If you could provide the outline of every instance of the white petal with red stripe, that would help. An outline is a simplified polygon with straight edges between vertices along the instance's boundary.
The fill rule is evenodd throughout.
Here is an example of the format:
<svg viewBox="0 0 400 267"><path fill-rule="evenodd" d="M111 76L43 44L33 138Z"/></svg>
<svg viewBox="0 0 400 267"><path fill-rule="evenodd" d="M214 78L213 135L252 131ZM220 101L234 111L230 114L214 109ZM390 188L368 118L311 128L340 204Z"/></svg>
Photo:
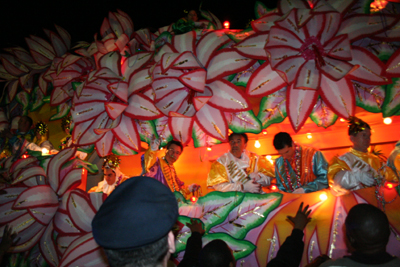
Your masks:
<svg viewBox="0 0 400 267"><path fill-rule="evenodd" d="M316 64L314 60L311 60L307 61L302 65L298 71L296 79L294 84L294 88L299 89L308 89L315 90L319 89L320 83L320 71L316 66Z"/></svg>
<svg viewBox="0 0 400 267"><path fill-rule="evenodd" d="M316 90L310 90L294 89L292 85L288 90L288 94L287 107L286 109L288 112L289 119L294 130L298 132L304 124L312 110L314 105L317 100L318 94Z"/></svg>
<svg viewBox="0 0 400 267"><path fill-rule="evenodd" d="M205 105L197 112L195 117L196 121L201 128L209 135L217 139L222 141L226 141L228 136L228 126L225 118L223 113L219 110L212 107L208 105Z"/></svg>
<svg viewBox="0 0 400 267"><path fill-rule="evenodd" d="M270 64L266 62L259 67L252 75L249 80L246 87L246 91L247 95L252 96L266 96L277 91L286 86L286 83L277 72L273 71Z"/></svg>

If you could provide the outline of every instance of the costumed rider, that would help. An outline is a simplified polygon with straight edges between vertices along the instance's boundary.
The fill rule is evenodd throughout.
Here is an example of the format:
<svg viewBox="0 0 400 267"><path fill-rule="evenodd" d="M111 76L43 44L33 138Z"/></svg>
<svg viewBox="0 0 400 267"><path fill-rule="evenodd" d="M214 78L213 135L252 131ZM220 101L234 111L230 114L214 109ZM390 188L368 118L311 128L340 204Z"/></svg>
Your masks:
<svg viewBox="0 0 400 267"><path fill-rule="evenodd" d="M381 161L379 157L368 151L371 140L371 128L367 123L356 117L349 117L348 134L353 145L350 151L339 157L334 157L331 162L328 171L328 178L332 193L337 196L347 194L349 190L357 190L363 188L372 186L376 184L378 180L384 179L388 181L399 181L392 169L388 168L385 163Z"/></svg>
<svg viewBox="0 0 400 267"><path fill-rule="evenodd" d="M275 172L278 188L282 191L300 194L314 192L328 187L327 174L328 164L322 153L314 148L300 145L294 142L289 134L285 132L280 132L274 136L273 144L280 156L280 157L275 160Z"/></svg>
<svg viewBox="0 0 400 267"><path fill-rule="evenodd" d="M40 121L36 123L34 131L35 133L35 142L28 145L27 148L31 150L38 151L43 151L43 149L45 149L51 154L55 154L59 152L58 150L54 149L54 147L50 141L48 140L49 136L49 131L48 127L44 122Z"/></svg>
<svg viewBox="0 0 400 267"><path fill-rule="evenodd" d="M192 31L193 30L197 28L205 28L205 24L201 22L198 21L198 13L196 10L192 9L188 11L186 10L183 11L188 15L180 19L175 23L172 25L172 29L175 34L181 34Z"/></svg>
<svg viewBox="0 0 400 267"><path fill-rule="evenodd" d="M66 133L66 136L62 139L60 140L61 144L60 146L60 150L71 147L73 145L73 141L71 137L71 129L72 119L71 115L70 115L63 117L61 123L62 130ZM77 150L75 156L82 160L83 160L87 157L87 153L80 151Z"/></svg>
<svg viewBox="0 0 400 267"><path fill-rule="evenodd" d="M183 151L183 145L178 141L172 140L166 144L166 149L165 156L161 157L157 156L161 140L154 137L151 138L151 142L149 148L141 158L143 171L141 175L154 178L170 188L172 192L179 191L185 198L189 198L191 192L178 177L175 169L173 165L179 158ZM190 188L199 188L195 185L191 185Z"/></svg>
<svg viewBox="0 0 400 267"><path fill-rule="evenodd" d="M18 127L15 133L8 129L3 130L0 134L1 137L6 138L6 143L11 151L12 155L18 157L25 153L28 144L31 143L34 137L34 133L32 129L33 121L29 116L21 116L18 121Z"/></svg>
<svg viewBox="0 0 400 267"><path fill-rule="evenodd" d="M229 138L230 151L224 154L213 163L207 179L207 186L216 190L224 192L231 191L236 191L256 193L262 193L262 186L266 186L270 185L271 181L274 177L274 173L272 165L265 158L246 150L248 139L247 134L232 133Z"/></svg>
<svg viewBox="0 0 400 267"><path fill-rule="evenodd" d="M397 178L400 178L400 141L398 141L395 146L395 147L391 153L387 161L387 165L394 171L397 176Z"/></svg>
<svg viewBox="0 0 400 267"><path fill-rule="evenodd" d="M104 163L102 168L104 173L104 180L100 182L99 182L97 186L91 188L88 192L88 193L97 192L102 192L105 194L110 195L113 190L120 184L129 178L129 177L123 174L119 168L120 160L116 155L112 154L111 154L104 159Z"/></svg>

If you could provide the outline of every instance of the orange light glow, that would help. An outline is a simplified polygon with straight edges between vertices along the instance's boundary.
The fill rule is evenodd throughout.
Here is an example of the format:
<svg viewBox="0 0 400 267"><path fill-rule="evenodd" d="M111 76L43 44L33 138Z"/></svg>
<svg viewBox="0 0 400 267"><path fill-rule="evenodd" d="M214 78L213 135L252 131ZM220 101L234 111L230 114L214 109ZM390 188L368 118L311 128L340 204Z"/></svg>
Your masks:
<svg viewBox="0 0 400 267"><path fill-rule="evenodd" d="M257 140L256 140L254 145L256 148L260 148L261 146L260 142Z"/></svg>
<svg viewBox="0 0 400 267"><path fill-rule="evenodd" d="M207 151L212 151L212 149L209 145L209 147L207 147Z"/></svg>
<svg viewBox="0 0 400 267"><path fill-rule="evenodd" d="M197 198L194 196L193 195L190 199L190 200L192 203L196 203L197 202Z"/></svg>
<svg viewBox="0 0 400 267"><path fill-rule="evenodd" d="M312 1L310 0L308 2L308 3L311 9L313 9L314 5Z"/></svg>
<svg viewBox="0 0 400 267"><path fill-rule="evenodd" d="M328 199L328 197L326 193L321 193L319 197L321 201L324 201Z"/></svg>
<svg viewBox="0 0 400 267"><path fill-rule="evenodd" d="M312 134L311 133L307 133L307 137L308 139L312 139Z"/></svg>
<svg viewBox="0 0 400 267"><path fill-rule="evenodd" d="M344 120L346 119L340 118L340 122L342 122L342 123L346 121Z"/></svg>
<svg viewBox="0 0 400 267"><path fill-rule="evenodd" d="M229 29L230 28L230 24L229 21L225 21L223 24L225 29Z"/></svg>
<svg viewBox="0 0 400 267"><path fill-rule="evenodd" d="M370 4L370 12L377 12L385 8L388 3L388 1L382 0L376 0Z"/></svg>
<svg viewBox="0 0 400 267"><path fill-rule="evenodd" d="M263 130L262 133L265 135L268 133L267 130Z"/></svg>
<svg viewBox="0 0 400 267"><path fill-rule="evenodd" d="M389 118L384 118L383 123L384 121L384 124L388 125L392 123L392 119L388 117Z"/></svg>
<svg viewBox="0 0 400 267"><path fill-rule="evenodd" d="M276 191L278 189L276 185L271 185L270 189L273 191Z"/></svg>
<svg viewBox="0 0 400 267"><path fill-rule="evenodd" d="M21 157L25 159L29 156L25 154Z"/></svg>
<svg viewBox="0 0 400 267"><path fill-rule="evenodd" d="M391 183L386 183L385 186L386 188L391 189L395 186Z"/></svg>

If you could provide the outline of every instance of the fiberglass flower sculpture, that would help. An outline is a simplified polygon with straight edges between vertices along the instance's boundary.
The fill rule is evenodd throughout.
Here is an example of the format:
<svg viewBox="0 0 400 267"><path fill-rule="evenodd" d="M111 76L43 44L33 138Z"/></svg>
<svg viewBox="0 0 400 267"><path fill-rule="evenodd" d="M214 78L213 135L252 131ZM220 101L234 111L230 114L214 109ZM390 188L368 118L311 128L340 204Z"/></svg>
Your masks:
<svg viewBox="0 0 400 267"><path fill-rule="evenodd" d="M302 127L315 105L320 96L324 103L338 115L345 117L353 115L355 111L355 91L352 84L352 79L369 84L382 85L390 82L384 75L384 65L379 59L366 49L351 45L351 43L372 34L380 33L397 22L398 18L394 16L387 16L387 27L382 26L379 15L371 15L355 14L344 18L344 14L356 1L330 1L320 0L309 3L305 1L296 0L292 1L285 0L278 3L278 12L271 12L253 23L256 27L256 33L235 46L242 54L267 61L253 74L247 85L247 94L251 96L267 96L287 86L286 95L286 107L292 127L297 131ZM265 53L260 49L265 45Z"/></svg>
<svg viewBox="0 0 400 267"><path fill-rule="evenodd" d="M172 39L172 43L166 43L154 58L157 63L152 73L153 81L152 85L155 95L155 104L162 113L169 117L168 125L174 138L187 145L191 138L194 122L210 137L223 141L227 140L228 132L228 127L224 112L236 112L250 110L251 106L244 94L237 86L228 81L223 77L247 69L256 61L243 56L231 48L222 48L231 40L221 31L213 31L201 36L198 42L195 30L181 35L175 35Z"/></svg>
<svg viewBox="0 0 400 267"><path fill-rule="evenodd" d="M72 117L75 124L72 136L73 142L77 145L82 146L94 144L98 154L102 157L112 153L120 155L131 155L140 150L140 136L137 128L137 124L136 120L152 120L163 116L154 105L151 99L141 93L142 87L150 84L151 80L148 78L147 69L143 73L142 68L150 59L151 53L145 52L137 53L130 57L122 59L121 55L117 52L110 52L99 59L99 69L91 72L85 82L82 86L82 90L79 96L76 94L73 101L72 113Z"/></svg>

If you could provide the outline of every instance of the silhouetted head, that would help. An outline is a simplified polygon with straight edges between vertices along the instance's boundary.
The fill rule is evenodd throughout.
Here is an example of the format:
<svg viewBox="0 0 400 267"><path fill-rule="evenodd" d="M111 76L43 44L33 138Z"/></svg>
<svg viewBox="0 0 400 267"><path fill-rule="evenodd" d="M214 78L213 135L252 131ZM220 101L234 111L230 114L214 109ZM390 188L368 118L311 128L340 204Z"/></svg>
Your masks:
<svg viewBox="0 0 400 267"><path fill-rule="evenodd" d="M389 240L390 233L389 222L385 213L376 207L369 204L358 204L350 210L345 221L346 233L347 238L351 246L357 251L368 253L373 253L386 250L386 246Z"/></svg>
<svg viewBox="0 0 400 267"><path fill-rule="evenodd" d="M199 257L199 262L198 267L230 267L234 266L235 261L231 250L223 240L217 239L208 243L201 251Z"/></svg>

